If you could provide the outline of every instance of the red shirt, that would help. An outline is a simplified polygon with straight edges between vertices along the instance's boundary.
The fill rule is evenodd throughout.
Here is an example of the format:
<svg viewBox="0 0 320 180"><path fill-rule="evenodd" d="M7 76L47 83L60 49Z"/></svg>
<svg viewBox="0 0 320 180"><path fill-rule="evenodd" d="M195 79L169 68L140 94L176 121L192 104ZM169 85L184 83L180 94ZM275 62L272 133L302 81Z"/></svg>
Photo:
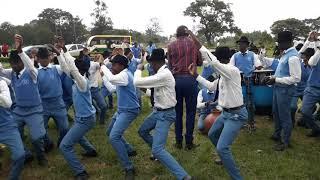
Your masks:
<svg viewBox="0 0 320 180"><path fill-rule="evenodd" d="M188 69L189 65L193 63L198 65L202 65L201 56L200 52L199 51L196 47L194 43L190 38L186 37L178 37L176 41L173 42L168 45L168 57L167 55L169 67L173 74L174 75L179 75L190 74Z"/></svg>
<svg viewBox="0 0 320 180"><path fill-rule="evenodd" d="M10 47L6 44L5 43L2 47L2 52L6 52L4 53L8 52L9 48Z"/></svg>

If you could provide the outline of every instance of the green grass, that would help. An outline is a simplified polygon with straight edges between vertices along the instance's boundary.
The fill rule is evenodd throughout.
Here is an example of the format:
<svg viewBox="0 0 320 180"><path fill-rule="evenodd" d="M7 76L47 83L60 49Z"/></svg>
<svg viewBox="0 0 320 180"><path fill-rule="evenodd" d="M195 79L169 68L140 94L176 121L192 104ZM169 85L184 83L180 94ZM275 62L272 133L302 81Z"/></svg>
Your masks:
<svg viewBox="0 0 320 180"><path fill-rule="evenodd" d="M293 132L292 141L293 148L283 152L275 152L272 149L274 143L267 138L271 135L273 129L272 122L268 117L262 116L257 116L257 131L251 134L244 130L242 130L238 138L232 147L233 153L238 165L240 166L242 175L247 179L308 179L312 180L320 179L320 168L319 164L320 160L320 152L319 139L315 139L305 138L306 129L295 128ZM167 149L178 161L186 169L189 174L195 176L199 179L229 179L229 178L224 168L213 163L214 153L214 148L207 138L195 131L195 142L201 145L194 151L178 150L173 147L174 141L174 126L172 126L169 135L167 145ZM117 159L116 155L106 137L105 133L106 127L97 124L87 135L88 139L94 144L97 149L99 154L99 158L85 159L81 160L87 169L92 179L123 179L123 172ZM137 134L138 129L141 124L150 111L148 98L144 98L142 112L127 131L125 135L126 139L136 148L138 155L132 159L137 171L137 179L153 179L155 176L158 179L174 179L170 172L159 163L149 161L150 149ZM30 165L26 166L23 175L23 179L31 180L34 179L72 179L73 175L71 171L59 151L56 149L48 154L49 164L49 168L40 168L35 161ZM2 160L4 169L1 173L2 180L7 174L10 161L7 149ZM51 137L55 138L57 134L55 128L54 123L50 121L50 133ZM78 144L76 150L78 154L82 152ZM108 111L108 117L112 117L112 111Z"/></svg>
<svg viewBox="0 0 320 180"><path fill-rule="evenodd" d="M308 138L305 137L307 130L298 127L294 129L292 136L292 142L293 148L283 152L275 152L272 148L274 144L269 138L273 130L273 124L271 120L268 116L257 116L257 131L252 134L243 129L232 147L232 151L235 159L241 170L241 172L245 179L256 180L275 180L279 179L298 180L316 180L320 179L320 139ZM214 148L206 136L202 135L195 130L195 142L201 146L192 151L178 150L174 148L175 137L174 132L174 126L172 126L169 133L167 144L167 149L186 170L191 175L196 177L200 180L224 180L230 179L224 168L214 164ZM143 107L141 113L126 132L125 137L135 148L138 152L138 156L131 158L134 164L137 172L136 179L141 180L162 179L160 180L175 179L166 168L159 163L150 161L149 157L151 153L150 149L139 136L137 132L144 119L151 111L148 98L143 97ZM81 159L92 179L123 179L124 173L120 165L116 155L109 142L105 134L106 126L96 125L86 136L96 147L99 154L99 158L85 159ZM49 168L42 168L37 165L36 161L25 167L22 176L24 180L50 180L73 179L73 174L57 148L48 154ZM1 158L2 166L2 170L0 173L0 179L5 179L8 173L10 161L10 156L9 151L5 149L4 154ZM57 134L53 121L50 120L49 135L56 140ZM79 155L83 150L77 144L76 151ZM109 110L107 119L109 120L114 112ZM28 140L28 147L31 147Z"/></svg>

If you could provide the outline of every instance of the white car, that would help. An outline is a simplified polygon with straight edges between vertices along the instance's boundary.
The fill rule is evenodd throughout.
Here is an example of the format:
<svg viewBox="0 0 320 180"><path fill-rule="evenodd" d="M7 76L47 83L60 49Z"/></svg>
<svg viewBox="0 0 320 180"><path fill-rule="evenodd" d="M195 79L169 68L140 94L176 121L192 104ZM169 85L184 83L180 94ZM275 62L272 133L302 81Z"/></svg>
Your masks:
<svg viewBox="0 0 320 180"><path fill-rule="evenodd" d="M69 44L67 45L66 46L68 52L69 52L71 56L79 56L81 50L82 51L84 49L84 45L80 44Z"/></svg>

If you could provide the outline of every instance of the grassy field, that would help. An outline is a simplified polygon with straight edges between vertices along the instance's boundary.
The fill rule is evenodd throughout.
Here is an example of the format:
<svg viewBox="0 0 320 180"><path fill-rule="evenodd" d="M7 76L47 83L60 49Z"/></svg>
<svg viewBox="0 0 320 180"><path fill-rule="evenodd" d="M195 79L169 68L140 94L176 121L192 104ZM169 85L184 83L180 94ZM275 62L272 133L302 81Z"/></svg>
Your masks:
<svg viewBox="0 0 320 180"><path fill-rule="evenodd" d="M257 131L252 134L243 129L232 147L233 153L237 163L240 166L241 172L245 179L260 180L275 180L279 179L298 180L316 180L320 179L320 139L308 138L305 137L307 130L300 128L295 128L292 137L292 142L293 148L283 152L276 152L272 149L274 142L268 139L273 130L273 125L271 119L267 116L257 116ZM175 149L173 145L175 141L174 126L172 126L169 135L167 145L167 149L190 174L200 180L210 180L215 179L219 180L230 179L223 167L214 164L214 148L207 138L207 137L195 131L195 142L201 146L192 151L180 150ZM135 166L137 173L136 179L141 180L160 180L175 179L166 168L165 168L158 162L153 162L149 160L151 150L143 141L139 136L137 132L145 117L149 114L151 110L148 99L144 96L143 101L143 107L141 113L128 130L125 135L126 139L134 146L138 153L138 156L131 158ZM92 179L123 179L124 173L112 148L105 134L106 126L98 125L87 134L88 139L95 145L100 157L88 159L81 159ZM41 168L37 165L36 161L26 166L22 176L26 180L50 180L73 179L73 174L57 148L48 154L49 164L49 168ZM2 168L0 175L0 179L5 179L8 173L10 161L10 154L6 148L2 157L1 156ZM53 120L50 124L49 134L52 138L56 139L57 134ZM76 150L79 155L82 151L82 149L77 145ZM114 111L110 110L108 113L109 120ZM31 147L28 141L28 147Z"/></svg>
<svg viewBox="0 0 320 180"><path fill-rule="evenodd" d="M293 148L283 152L275 152L272 149L274 143L268 138L272 132L272 122L270 118L266 116L257 116L257 131L252 134L242 129L240 136L232 147L235 158L245 179L251 179L255 180L266 179L306 179L315 180L320 179L320 139L315 139L305 138L306 129L295 128L293 132L292 142ZM186 169L188 173L202 180L211 179L230 179L223 167L213 164L214 153L214 149L207 137L195 131L195 142L201 145L197 149L190 151L182 150L178 150L173 147L174 141L174 126L172 126L170 132L167 145L168 150L181 164ZM97 124L95 128L90 131L87 136L90 141L94 144L98 151L100 157L88 159L82 159L92 179L123 179L123 173L116 156L105 134L106 127ZM125 135L126 139L136 148L138 155L132 158L134 164L137 171L137 179L175 179L159 162L153 162L149 160L150 150L148 146L144 143L137 133L139 127L150 111L150 107L147 98L144 98L143 109L139 117L133 123ZM23 179L29 180L40 179L56 180L65 179L72 179L73 175L70 169L57 149L48 154L49 164L49 168L40 168L35 162L25 167L23 174ZM7 174L10 161L9 157L9 153L6 149L2 159L3 169L0 175L2 180ZM50 134L52 138L57 135L53 121L50 124ZM76 149L79 154L83 151L77 144ZM113 111L108 111L108 117L111 117Z"/></svg>

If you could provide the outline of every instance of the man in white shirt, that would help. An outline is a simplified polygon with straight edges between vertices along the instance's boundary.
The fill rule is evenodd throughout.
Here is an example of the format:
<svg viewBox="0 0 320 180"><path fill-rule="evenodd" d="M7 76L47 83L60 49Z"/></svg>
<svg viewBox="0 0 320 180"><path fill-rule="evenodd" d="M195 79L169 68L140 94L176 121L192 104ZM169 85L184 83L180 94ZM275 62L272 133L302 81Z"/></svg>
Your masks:
<svg viewBox="0 0 320 180"><path fill-rule="evenodd" d="M166 151L165 146L167 140L168 134L171 124L175 122L176 115L175 108L176 102L175 84L175 80L172 74L165 64L165 55L163 49L156 49L152 51L152 54L149 61L151 66L157 74L147 77L142 77L143 64L138 65L138 69L134 75L134 83L136 87L143 88L154 88L154 99L155 103L153 112L146 118L144 122L141 126L139 130L139 134L148 145L152 147L152 151L153 157L157 159L169 169L171 173L175 175L177 179L181 179L186 180L192 179L187 173L171 155ZM154 130L153 136L149 133Z"/></svg>
<svg viewBox="0 0 320 180"><path fill-rule="evenodd" d="M295 85L300 82L301 76L301 68L300 61L298 56L298 52L293 45L293 36L291 32L287 31L283 31L278 34L277 43L278 41L280 51L283 51L282 55L280 59L274 76L266 77L265 82L269 85L274 85L273 96L273 117L275 124L275 131L272 137L275 140L280 142L273 148L277 151L282 151L288 148L289 146L292 128L293 127L292 123L290 106L295 88ZM281 136L283 130L283 136Z"/></svg>
<svg viewBox="0 0 320 180"><path fill-rule="evenodd" d="M248 117L248 113L244 105L241 84L241 78L239 69L229 63L230 51L229 47L218 47L216 50L215 56L203 46L200 43L192 32L189 32L197 46L200 47L200 51L203 59L211 63L215 70L221 77L213 82L210 82L197 74L196 66L194 64L190 65L189 70L192 75L195 76L198 82L206 87L211 91L219 90L218 105L222 107L223 110L221 114L217 119L209 131L208 136L211 141L214 145L221 159L223 165L232 179L243 180L239 169L236 165L233 159L230 148L231 145L237 136L241 128L246 122Z"/></svg>
<svg viewBox="0 0 320 180"><path fill-rule="evenodd" d="M217 103L215 102L217 99L218 95L215 91L211 91L205 87L199 91L197 99L197 109L199 110L198 129L200 132L204 132L205 128L205 123L204 121L207 116L207 115L211 113L214 108L215 110ZM211 82L213 82L215 79L212 75L207 78L206 79Z"/></svg>
<svg viewBox="0 0 320 180"><path fill-rule="evenodd" d="M100 124L104 124L105 122L105 118L107 110L107 105L104 98L101 93L98 82L100 74L100 65L99 63L94 61L90 61L89 76L89 85L92 98L93 99L95 103L94 104L96 107L98 113L99 121Z"/></svg>

